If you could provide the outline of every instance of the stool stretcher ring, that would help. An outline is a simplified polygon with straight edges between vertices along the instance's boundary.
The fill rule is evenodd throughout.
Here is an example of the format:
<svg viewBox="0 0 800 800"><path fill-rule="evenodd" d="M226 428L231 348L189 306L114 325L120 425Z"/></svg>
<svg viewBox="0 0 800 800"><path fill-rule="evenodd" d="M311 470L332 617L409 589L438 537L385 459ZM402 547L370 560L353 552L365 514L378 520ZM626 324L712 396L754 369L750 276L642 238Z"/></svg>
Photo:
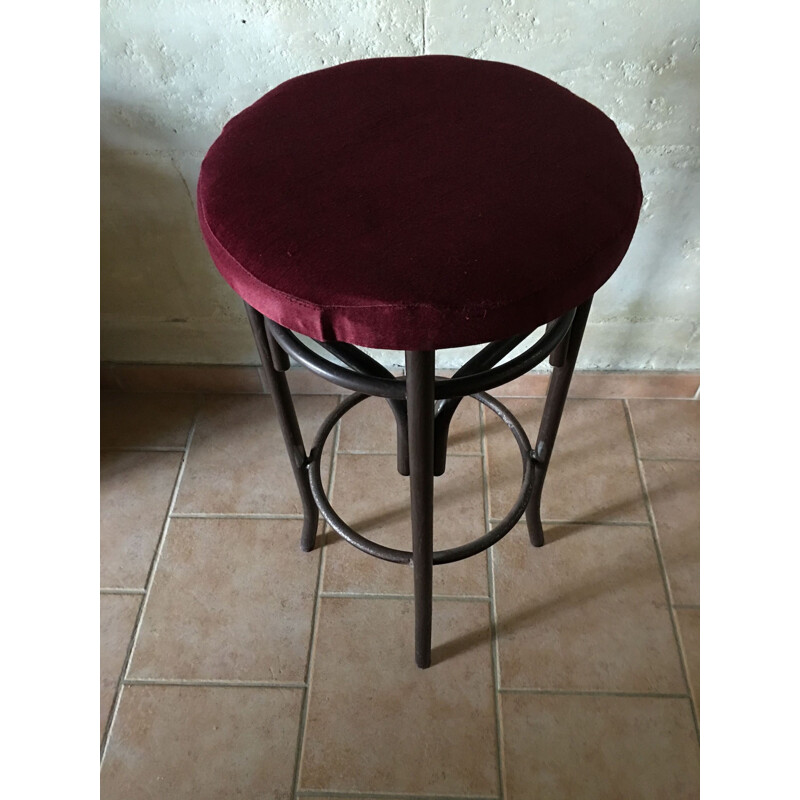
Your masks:
<svg viewBox="0 0 800 800"><path fill-rule="evenodd" d="M471 396L496 413L512 431L520 450L523 466L522 484L519 495L511 510L495 527L474 541L445 550L433 551L433 566L451 563L478 554L496 543L507 534L525 513L533 488L533 456L529 439L519 422L499 401L484 393L477 393ZM325 493L321 476L321 466L323 450L327 439L338 420L359 403L368 398L367 394L357 393L349 396L322 423L309 455L310 484L313 497L322 515L331 527L349 543L368 554L395 563L408 564L412 562L412 551L394 549L372 541L357 532L344 522L333 508Z"/></svg>

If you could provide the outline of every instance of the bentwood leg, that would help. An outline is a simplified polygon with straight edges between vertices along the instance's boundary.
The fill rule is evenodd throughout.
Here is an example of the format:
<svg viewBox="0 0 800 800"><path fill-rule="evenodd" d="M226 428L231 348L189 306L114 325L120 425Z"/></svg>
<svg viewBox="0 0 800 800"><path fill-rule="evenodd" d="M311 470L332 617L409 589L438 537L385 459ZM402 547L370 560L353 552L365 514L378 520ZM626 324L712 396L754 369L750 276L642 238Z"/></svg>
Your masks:
<svg viewBox="0 0 800 800"><path fill-rule="evenodd" d="M432 580L433 558L433 500L434 478L434 351L406 351L405 358L406 367L411 509L412 543L412 561L414 573L415 620L415 645L416 665L422 669L431 665Z"/></svg>
<svg viewBox="0 0 800 800"><path fill-rule="evenodd" d="M566 338L553 353L551 362L554 366L549 382L545 406L538 433L535 451L533 486L532 494L526 510L526 518L530 540L534 546L539 547L545 544L540 509L543 487L579 350L591 306L592 297L577 308L576 314Z"/></svg>
<svg viewBox="0 0 800 800"><path fill-rule="evenodd" d="M304 520L301 538L301 549L307 552L313 550L315 544L319 515L318 509L312 495L307 469L307 458L285 372L289 365L288 357L267 331L262 314L246 303L244 303L267 381L277 413L282 433L303 506Z"/></svg>

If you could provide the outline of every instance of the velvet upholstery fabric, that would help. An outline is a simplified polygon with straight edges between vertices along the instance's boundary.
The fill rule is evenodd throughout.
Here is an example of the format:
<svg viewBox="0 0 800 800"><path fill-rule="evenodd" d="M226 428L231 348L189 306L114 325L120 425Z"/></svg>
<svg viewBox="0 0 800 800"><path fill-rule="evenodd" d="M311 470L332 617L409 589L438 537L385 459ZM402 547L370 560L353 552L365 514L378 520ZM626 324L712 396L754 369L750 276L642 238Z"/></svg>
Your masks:
<svg viewBox="0 0 800 800"><path fill-rule="evenodd" d="M542 76L516 66L451 56L361 59L287 80L229 121L203 161L198 188L199 222L214 262L231 287L252 306L284 326L318 339L381 348L420 350L476 344L531 330L587 299L611 276L626 252L637 223L642 197L637 163L611 120L594 106Z"/></svg>

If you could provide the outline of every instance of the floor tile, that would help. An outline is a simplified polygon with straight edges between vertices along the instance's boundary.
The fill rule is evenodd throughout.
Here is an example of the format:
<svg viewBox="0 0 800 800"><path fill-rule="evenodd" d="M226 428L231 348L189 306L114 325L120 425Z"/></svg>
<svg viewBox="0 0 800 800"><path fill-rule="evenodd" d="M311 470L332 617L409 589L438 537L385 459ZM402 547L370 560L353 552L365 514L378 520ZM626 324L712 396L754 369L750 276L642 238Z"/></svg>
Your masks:
<svg viewBox="0 0 800 800"><path fill-rule="evenodd" d="M650 800L688 800L699 797L699 751L688 699L629 697L602 697L505 693L502 697L507 794L508 800L579 798L583 800L618 800L622 798L640 798Z"/></svg>
<svg viewBox="0 0 800 800"><path fill-rule="evenodd" d="M689 372L602 372L586 371L575 373L570 390L577 397L669 397L692 398L700 387L700 374Z"/></svg>
<svg viewBox="0 0 800 800"><path fill-rule="evenodd" d="M493 694L488 603L437 600L433 610L434 665L424 672L414 665L413 602L404 600L322 598L317 645L311 685L300 786L305 790L444 794L496 795L498 791L495 708Z"/></svg>
<svg viewBox="0 0 800 800"><path fill-rule="evenodd" d="M339 446L339 452L358 452L395 453L397 448L396 439L396 426L393 414L386 400L379 398L369 398L356 406L342 418ZM460 403L451 423L448 440L448 453L481 455L478 402L468 398Z"/></svg>
<svg viewBox="0 0 800 800"><path fill-rule="evenodd" d="M577 370L574 375L570 387L569 394L571 398L692 398L699 387L699 374L684 372L609 372L589 370L583 371ZM544 373L528 373L501 387L491 391L496 397L507 397L544 396L547 390L550 372Z"/></svg>
<svg viewBox="0 0 800 800"><path fill-rule="evenodd" d="M199 399L192 395L170 394L138 394L106 391L101 394L101 447L184 447Z"/></svg>
<svg viewBox="0 0 800 800"><path fill-rule="evenodd" d="M621 526L545 526L546 545L542 548L531 548L524 526L519 525L493 549L501 687L678 693L686 690L651 531L645 527Z"/></svg>
<svg viewBox="0 0 800 800"><path fill-rule="evenodd" d="M489 392L494 396L500 398L527 397L542 397L546 394L549 383L550 372L531 372L523 375L501 386L494 389Z"/></svg>
<svg viewBox="0 0 800 800"><path fill-rule="evenodd" d="M100 735L103 736L124 663L142 596L136 595L111 595L105 594L100 596L100 676L101 682L100 705Z"/></svg>
<svg viewBox="0 0 800 800"><path fill-rule="evenodd" d="M650 458L682 458L695 459L699 458L699 439L700 401L668 400L630 400L629 404L640 457L645 459Z"/></svg>
<svg viewBox="0 0 800 800"><path fill-rule="evenodd" d="M293 365L286 373L288 386L293 396L304 395L339 395L348 394L349 390L343 388L314 373L310 370L300 365Z"/></svg>
<svg viewBox="0 0 800 800"><path fill-rule="evenodd" d="M640 481L622 400L567 400L543 492L542 515L544 520L565 521L648 521ZM491 517L500 519L511 508L519 493L522 465L518 446L503 422L488 412L486 425ZM543 399L504 401L508 408L521 422L534 443L544 405Z"/></svg>
<svg viewBox="0 0 800 800"><path fill-rule="evenodd" d="M278 513L301 514L302 507L271 398L262 396L215 396L208 399L200 411L176 505L177 512L234 513ZM336 406L336 398L328 397L295 397L295 405L306 448L310 449L311 443L322 420ZM323 479L327 472L327 458L323 464Z"/></svg>
<svg viewBox="0 0 800 800"><path fill-rule="evenodd" d="M684 461L644 461L643 465L647 489L653 510L661 549L673 597L673 602L680 604L700 604L700 468L698 462Z"/></svg>
<svg viewBox="0 0 800 800"><path fill-rule="evenodd" d="M124 690L101 773L101 794L104 800L183 800L215 800L235 797L244 800L287 800L291 795L302 695L302 690L226 687L127 686Z"/></svg>
<svg viewBox="0 0 800 800"><path fill-rule="evenodd" d="M681 608L675 610L676 617L688 668L688 676L692 694L699 715L700 701L700 609Z"/></svg>
<svg viewBox="0 0 800 800"><path fill-rule="evenodd" d="M332 502L338 514L356 531L381 544L404 550L411 550L409 480L397 474L395 456L342 454L338 458ZM434 524L434 548L439 549L460 545L480 536L485 531L482 462L479 457L454 456L449 458L445 474L435 479ZM327 591L413 594L413 571L410 565L394 564L368 555L329 532L323 589ZM487 595L487 570L485 553L471 558L434 568L434 594Z"/></svg>
<svg viewBox="0 0 800 800"><path fill-rule="evenodd" d="M143 588L168 510L182 457L182 453L105 451L101 455L100 474L101 478L100 491L101 506L100 539L101 558L100 577L101 588Z"/></svg>
<svg viewBox="0 0 800 800"><path fill-rule="evenodd" d="M635 398L645 397L656 398L693 398L699 386L699 374L682 372L645 373L639 372L576 371L570 386L570 397Z"/></svg>
<svg viewBox="0 0 800 800"><path fill-rule="evenodd" d="M176 519L171 522L148 601L129 674L137 678L198 679L305 682L318 570L319 552L303 553L299 548L300 522L292 520Z"/></svg>

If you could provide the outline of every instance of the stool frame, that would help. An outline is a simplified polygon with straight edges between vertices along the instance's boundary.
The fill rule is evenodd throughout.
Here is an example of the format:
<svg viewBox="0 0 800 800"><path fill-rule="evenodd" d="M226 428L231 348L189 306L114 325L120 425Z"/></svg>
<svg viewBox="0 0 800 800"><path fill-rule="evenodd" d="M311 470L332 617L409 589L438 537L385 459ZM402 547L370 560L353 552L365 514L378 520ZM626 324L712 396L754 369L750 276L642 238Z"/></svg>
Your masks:
<svg viewBox="0 0 800 800"><path fill-rule="evenodd" d="M274 322L246 303L245 307L276 412L303 507L302 550L311 551L315 546L320 512L332 528L354 546L378 558L414 565L415 659L421 669L431 665L432 567L474 555L497 543L525 514L530 541L536 548L545 544L540 507L544 483L591 305L591 298L548 324L543 335L522 354L497 367L498 363L531 334L526 332L485 346L448 379L436 377L434 369L435 350L405 351L406 376L397 377L355 345L338 342L318 342L346 366L340 366L308 349L292 331ZM340 418L368 396L385 397L397 423L397 472L410 478L411 551L401 551L375 543L350 528L336 513L325 494L321 478L321 458L326 439ZM522 486L517 502L496 527L472 542L442 551L433 550L433 478L445 472L447 443L450 421L464 396L473 397L501 417L515 437L521 453L523 468ZM354 391L323 422L310 450L306 451L285 373L290 367L289 355L318 375L339 386ZM529 371L549 356L553 368L534 448L520 423L500 402L485 393Z"/></svg>

